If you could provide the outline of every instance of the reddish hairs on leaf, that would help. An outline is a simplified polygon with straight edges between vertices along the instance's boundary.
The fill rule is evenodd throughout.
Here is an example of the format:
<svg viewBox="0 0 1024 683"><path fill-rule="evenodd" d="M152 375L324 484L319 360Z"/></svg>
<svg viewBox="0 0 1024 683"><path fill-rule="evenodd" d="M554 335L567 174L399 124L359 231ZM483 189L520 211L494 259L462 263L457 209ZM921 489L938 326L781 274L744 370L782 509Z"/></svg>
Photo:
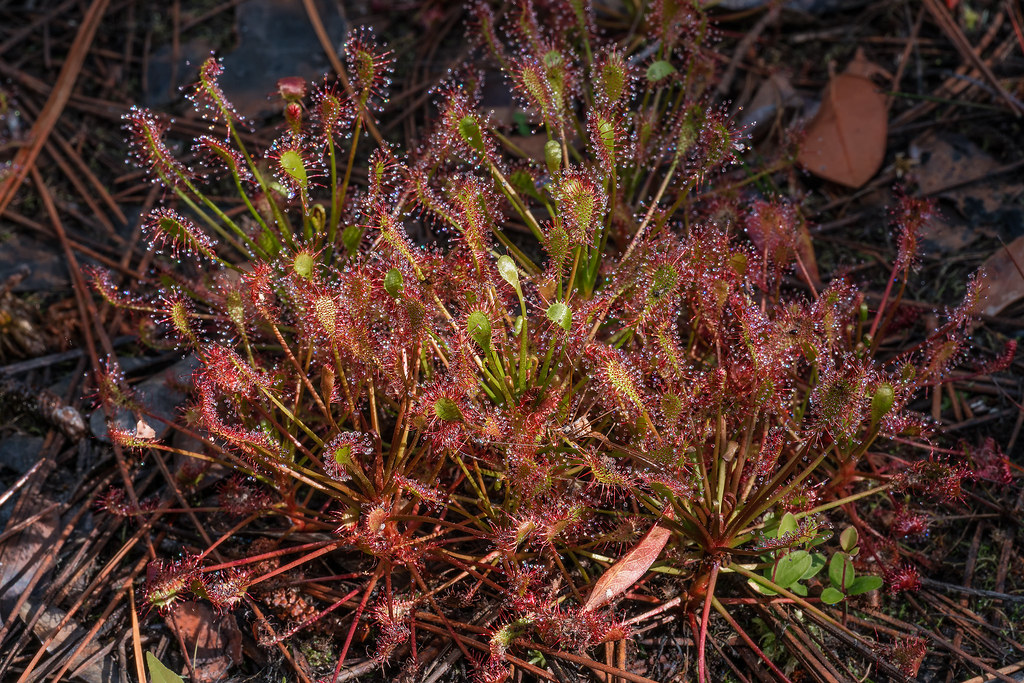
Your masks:
<svg viewBox="0 0 1024 683"><path fill-rule="evenodd" d="M562 220L571 245L592 245L597 227L605 217L608 198L606 193L597 180L585 171L573 169L560 174L554 193L558 206L558 212Z"/></svg>
<svg viewBox="0 0 1024 683"><path fill-rule="evenodd" d="M171 256L176 259L184 255L192 256L199 255L211 260L215 258L214 251L217 242L198 227L193 221L166 207L160 207L150 212L143 223L142 228L152 247L158 249L166 248Z"/></svg>
<svg viewBox="0 0 1024 683"><path fill-rule="evenodd" d="M192 592L203 583L203 576L199 568L199 557L186 555L171 563L155 560L148 563L144 599L149 608L156 608L163 614L176 603L184 599L188 593Z"/></svg>
<svg viewBox="0 0 1024 683"><path fill-rule="evenodd" d="M142 301L134 297L128 292L119 288L113 281L113 274L108 269L84 265L82 269L85 280L105 301L118 308L138 308L142 306Z"/></svg>
<svg viewBox="0 0 1024 683"><path fill-rule="evenodd" d="M897 637L892 645L880 648L882 657L896 665L904 674L911 678L916 677L927 652L926 640L915 636Z"/></svg>
<svg viewBox="0 0 1024 683"><path fill-rule="evenodd" d="M190 97L197 112L205 118L219 119L227 125L242 121L242 117L237 112L234 107L227 99L222 90L218 80L223 71L223 66L219 60L211 56L205 60L200 69L199 79Z"/></svg>
<svg viewBox="0 0 1024 683"><path fill-rule="evenodd" d="M150 173L152 177L170 185L176 185L182 183L192 175L171 153L163 139L168 125L158 121L150 111L133 106L124 117L129 134L132 153L140 167Z"/></svg>
<svg viewBox="0 0 1024 683"><path fill-rule="evenodd" d="M269 387L269 381L262 369L253 367L232 349L223 345L209 344L202 348L205 376L222 392L229 396L236 394L250 399L256 396L259 389Z"/></svg>
<svg viewBox="0 0 1024 683"><path fill-rule="evenodd" d="M199 157L206 160L207 164L214 163L224 167L232 174L238 176L240 180L247 181L254 180L251 172L242 154L227 142L207 135L203 135L196 139L193 150Z"/></svg>
<svg viewBox="0 0 1024 683"><path fill-rule="evenodd" d="M630 100L633 94L635 75L635 70L629 63L624 53L616 49L609 49L598 57L592 68L592 78L598 105L603 108L620 108Z"/></svg>
<svg viewBox="0 0 1024 683"><path fill-rule="evenodd" d="M898 203L892 212L893 220L899 231L897 259L894 268L898 271L905 271L912 267L918 255L918 244L921 231L929 220L934 209L934 203L930 200L911 197L898 191Z"/></svg>
<svg viewBox="0 0 1024 683"><path fill-rule="evenodd" d="M344 95L338 92L337 86L333 84L329 86L325 84L316 90L313 96L313 114L316 125L316 134L325 145L328 139L342 134L349 129L355 120L355 109L351 101Z"/></svg>
<svg viewBox="0 0 1024 683"><path fill-rule="evenodd" d="M923 514L912 513L904 506L898 504L895 510L891 527L891 531L896 538L906 538L919 539L927 536L930 520L928 516Z"/></svg>
<svg viewBox="0 0 1024 683"><path fill-rule="evenodd" d="M270 500L266 493L253 487L237 475L229 478L222 482L218 488L218 505L229 515L235 517L244 517L265 510L270 504Z"/></svg>
<svg viewBox="0 0 1024 683"><path fill-rule="evenodd" d="M890 593L895 594L905 591L916 591L920 589L921 585L921 581L920 576L916 568L908 564L899 564L885 571L884 578Z"/></svg>
<svg viewBox="0 0 1024 683"><path fill-rule="evenodd" d="M374 110L379 110L386 100L388 89L391 83L391 77L393 62L392 53L381 48L371 30L364 27L352 31L345 48L348 71L353 86L362 105Z"/></svg>

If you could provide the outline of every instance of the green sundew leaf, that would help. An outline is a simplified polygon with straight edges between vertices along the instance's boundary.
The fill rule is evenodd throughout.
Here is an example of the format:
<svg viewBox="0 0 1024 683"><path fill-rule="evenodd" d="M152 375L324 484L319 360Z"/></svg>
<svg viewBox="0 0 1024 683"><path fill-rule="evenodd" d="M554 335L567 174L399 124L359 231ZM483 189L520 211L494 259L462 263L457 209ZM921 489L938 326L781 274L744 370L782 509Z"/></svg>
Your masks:
<svg viewBox="0 0 1024 683"><path fill-rule="evenodd" d="M801 581L811 578L818 574L827 563L826 557L820 553L811 553L812 563L810 567L800 578Z"/></svg>
<svg viewBox="0 0 1024 683"><path fill-rule="evenodd" d="M683 407L682 399L676 394L672 393L666 393L661 398L661 409L666 421L673 424L681 414Z"/></svg>
<svg viewBox="0 0 1024 683"><path fill-rule="evenodd" d="M442 396L435 401L433 407L434 414L443 421L461 421L463 418L462 412L454 400L448 397Z"/></svg>
<svg viewBox="0 0 1024 683"><path fill-rule="evenodd" d="M677 71L673 65L667 61L663 60L659 60L652 63L648 68L646 75L647 79L652 83L656 83L668 77Z"/></svg>
<svg viewBox="0 0 1024 683"><path fill-rule="evenodd" d="M518 292L520 289L518 270L512 257L505 255L501 255L497 261L497 268L502 278L507 282Z"/></svg>
<svg viewBox="0 0 1024 683"><path fill-rule="evenodd" d="M871 406L871 424L876 425L891 409L893 405L895 396L893 386L886 382L882 382L876 389L872 397Z"/></svg>
<svg viewBox="0 0 1024 683"><path fill-rule="evenodd" d="M279 160L280 165L287 175L294 180L299 187L305 189L308 184L308 177L301 153L295 150L286 150L281 153Z"/></svg>
<svg viewBox="0 0 1024 683"><path fill-rule="evenodd" d="M545 162L548 172L553 176L557 173L562 164L563 156L561 144L556 140L548 140L545 144L544 148Z"/></svg>
<svg viewBox="0 0 1024 683"><path fill-rule="evenodd" d="M798 526L795 516L792 513L786 512L780 521L778 529L777 538L780 539L787 534L792 534L796 533Z"/></svg>
<svg viewBox="0 0 1024 683"><path fill-rule="evenodd" d="M466 325L467 333L482 349L486 350L490 348L492 329L491 323L485 314L480 311L474 311L468 316Z"/></svg>
<svg viewBox="0 0 1024 683"><path fill-rule="evenodd" d="M855 573L852 561L849 555L841 552L837 552L832 557L829 563L829 579L833 587L845 591L854 581Z"/></svg>
<svg viewBox="0 0 1024 683"><path fill-rule="evenodd" d="M147 667L150 675L150 683L184 683L183 679L164 665L151 652L146 652Z"/></svg>
<svg viewBox="0 0 1024 683"><path fill-rule="evenodd" d="M464 141L473 149L479 152L484 152L484 145L480 126L476 118L472 115L467 115L460 120L458 126L459 132Z"/></svg>
<svg viewBox="0 0 1024 683"><path fill-rule="evenodd" d="M618 101L625 91L626 81L626 74L623 63L613 62L610 61L604 64L601 72L604 89L604 94L607 99L612 102Z"/></svg>
<svg viewBox="0 0 1024 683"><path fill-rule="evenodd" d="M401 271L397 268L392 268L386 273L384 280L384 288L391 297L398 298L401 294L404 287L404 281Z"/></svg>
<svg viewBox="0 0 1024 683"><path fill-rule="evenodd" d="M842 593L834 588L830 587L826 587L822 592L820 598L823 603L833 605L838 603L845 599L846 596Z"/></svg>
<svg viewBox="0 0 1024 683"><path fill-rule="evenodd" d="M356 225L347 225L342 232L342 242L348 252L354 252L359 245L363 233L362 228Z"/></svg>
<svg viewBox="0 0 1024 683"><path fill-rule="evenodd" d="M883 578L876 576L868 575L858 577L851 583L847 591L848 595L859 595L880 588L883 584Z"/></svg>
<svg viewBox="0 0 1024 683"><path fill-rule="evenodd" d="M292 266L295 273L304 279L310 279L313 273L315 263L312 255L306 252L300 252L294 258Z"/></svg>
<svg viewBox="0 0 1024 683"><path fill-rule="evenodd" d="M852 526L845 529L840 535L840 544L843 550L848 553L851 553L858 543L858 533L855 527Z"/></svg>
<svg viewBox="0 0 1024 683"><path fill-rule="evenodd" d="M558 325L567 332L571 330L572 314L571 309L563 303L555 302L546 311L547 318Z"/></svg>
<svg viewBox="0 0 1024 683"><path fill-rule="evenodd" d="M780 558L775 565L773 582L783 588L788 588L797 582L811 566L813 562L811 555L807 551L798 550L789 553Z"/></svg>

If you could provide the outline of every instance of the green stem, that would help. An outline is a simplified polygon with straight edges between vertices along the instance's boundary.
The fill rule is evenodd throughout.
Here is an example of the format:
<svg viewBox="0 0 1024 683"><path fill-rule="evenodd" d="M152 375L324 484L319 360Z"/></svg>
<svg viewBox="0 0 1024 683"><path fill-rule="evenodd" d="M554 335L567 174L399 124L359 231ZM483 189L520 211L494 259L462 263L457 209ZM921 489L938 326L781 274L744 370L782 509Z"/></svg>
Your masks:
<svg viewBox="0 0 1024 683"><path fill-rule="evenodd" d="M241 154L267 200L279 229L284 235L290 247L294 248L294 243L290 225L285 218L262 174L247 150L230 118L225 116L226 123L231 137Z"/></svg>
<svg viewBox="0 0 1024 683"><path fill-rule="evenodd" d="M340 203L337 182L337 158L333 135L327 134L331 195L331 203L328 227L327 244L333 249L339 220L340 222L339 211Z"/></svg>
<svg viewBox="0 0 1024 683"><path fill-rule="evenodd" d="M362 118L358 118L354 130L353 136L341 189L338 195L338 205L343 207L349 186L362 125ZM331 230L328 237L328 243L333 245L336 234L337 226L332 219ZM332 203L332 212L333 210L333 201Z"/></svg>

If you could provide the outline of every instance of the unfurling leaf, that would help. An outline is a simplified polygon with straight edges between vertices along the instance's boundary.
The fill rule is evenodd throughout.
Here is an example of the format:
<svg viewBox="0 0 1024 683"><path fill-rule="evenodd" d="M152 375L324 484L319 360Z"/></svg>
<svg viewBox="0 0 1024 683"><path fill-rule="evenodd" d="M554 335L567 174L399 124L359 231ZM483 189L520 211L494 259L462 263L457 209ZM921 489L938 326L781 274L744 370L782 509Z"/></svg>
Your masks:
<svg viewBox="0 0 1024 683"><path fill-rule="evenodd" d="M654 525L634 548L608 569L597 581L585 605L583 610L592 611L606 604L636 583L647 571L657 558L671 536L671 531L666 528Z"/></svg>
<svg viewBox="0 0 1024 683"><path fill-rule="evenodd" d="M561 144L556 140L547 140L544 146L544 156L547 169L551 175L555 175L561 166L563 157Z"/></svg>

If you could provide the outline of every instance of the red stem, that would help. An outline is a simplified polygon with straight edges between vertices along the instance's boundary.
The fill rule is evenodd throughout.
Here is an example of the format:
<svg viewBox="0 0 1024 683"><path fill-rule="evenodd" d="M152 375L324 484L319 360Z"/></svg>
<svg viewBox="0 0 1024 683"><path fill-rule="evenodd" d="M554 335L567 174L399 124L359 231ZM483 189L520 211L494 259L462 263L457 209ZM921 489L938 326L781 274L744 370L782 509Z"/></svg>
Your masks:
<svg viewBox="0 0 1024 683"><path fill-rule="evenodd" d="M706 673L705 650L709 618L715 586L719 570L719 564L716 560L712 565L706 591L698 636L698 679L700 683L706 683Z"/></svg>
<svg viewBox="0 0 1024 683"><path fill-rule="evenodd" d="M362 599L354 614L352 624L349 629L332 678L332 683L336 683L350 646L359 623L360 618L370 597L374 590L375 586L381 575L380 565L377 571L373 574Z"/></svg>

